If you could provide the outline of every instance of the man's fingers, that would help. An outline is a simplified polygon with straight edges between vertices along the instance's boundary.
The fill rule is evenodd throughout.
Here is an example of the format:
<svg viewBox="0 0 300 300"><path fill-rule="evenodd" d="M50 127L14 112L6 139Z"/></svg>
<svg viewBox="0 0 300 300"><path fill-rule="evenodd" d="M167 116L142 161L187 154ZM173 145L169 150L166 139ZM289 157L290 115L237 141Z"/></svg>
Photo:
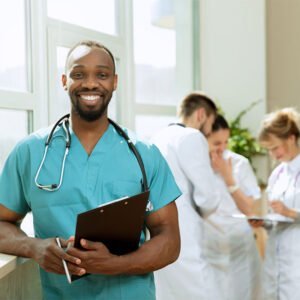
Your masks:
<svg viewBox="0 0 300 300"><path fill-rule="evenodd" d="M57 245L55 253L53 254L57 255L55 256L61 260L63 259L67 262L74 263L72 264L79 265L81 262L81 260L75 256L72 255L67 252L69 247L70 247L70 242L69 242L65 240L60 240L60 242L65 241L66 243L65 242L66 247L62 248Z"/></svg>
<svg viewBox="0 0 300 300"><path fill-rule="evenodd" d="M68 244L68 240L62 239L64 238L59 238L60 244L62 248L66 248Z"/></svg>
<svg viewBox="0 0 300 300"><path fill-rule="evenodd" d="M65 274L65 268L64 270L62 259L59 259L61 260L51 263L47 269L48 272L53 272L59 274ZM82 276L83 275L86 273L86 270L72 263L65 262L67 263L67 265L68 269L71 274Z"/></svg>
<svg viewBox="0 0 300 300"><path fill-rule="evenodd" d="M81 246L85 249L90 250L97 250L95 249L99 248L99 244L102 244L98 242L97 243L90 241L89 241L85 239L81 239L80 242Z"/></svg>
<svg viewBox="0 0 300 300"><path fill-rule="evenodd" d="M64 259L65 261L70 262L76 265L79 265L81 262L82 261L78 258L72 255L71 255L64 250L60 248L60 252L59 255L60 259Z"/></svg>
<svg viewBox="0 0 300 300"><path fill-rule="evenodd" d="M71 264L67 264L69 272L72 274L80 276L84 275L86 272L86 270L85 269L75 265Z"/></svg>

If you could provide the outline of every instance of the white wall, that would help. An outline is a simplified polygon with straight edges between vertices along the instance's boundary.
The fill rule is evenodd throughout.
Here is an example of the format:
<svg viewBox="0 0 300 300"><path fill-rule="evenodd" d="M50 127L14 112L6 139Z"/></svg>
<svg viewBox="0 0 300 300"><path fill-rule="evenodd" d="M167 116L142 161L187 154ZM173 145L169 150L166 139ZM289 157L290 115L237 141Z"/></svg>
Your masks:
<svg viewBox="0 0 300 300"><path fill-rule="evenodd" d="M202 90L219 102L226 115L227 119L232 119L242 110L255 100L262 99L262 103L252 109L242 120L242 124L249 128L256 136L259 124L266 111L266 59L265 55L266 51L265 43L266 39L265 28L265 1L261 0L200 0L200 69L201 73L200 78L200 85ZM259 170L259 177L266 178L267 167L264 162L259 163L264 165Z"/></svg>
<svg viewBox="0 0 300 300"><path fill-rule="evenodd" d="M200 33L201 49L201 86L204 91L219 101L225 111L228 118L232 118L253 101L259 99L265 100L266 89L265 68L265 10L264 1L260 0L202 0L200 7L200 19L201 29ZM253 109L245 119L247 125L254 131L257 129L257 123L265 112L265 102L261 105Z"/></svg>

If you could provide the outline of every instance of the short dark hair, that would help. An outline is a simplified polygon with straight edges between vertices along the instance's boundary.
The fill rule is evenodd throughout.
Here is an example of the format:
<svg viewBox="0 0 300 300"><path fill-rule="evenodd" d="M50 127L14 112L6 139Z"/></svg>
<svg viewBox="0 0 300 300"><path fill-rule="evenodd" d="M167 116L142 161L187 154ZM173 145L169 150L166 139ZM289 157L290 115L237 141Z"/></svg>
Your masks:
<svg viewBox="0 0 300 300"><path fill-rule="evenodd" d="M230 129L229 126L228 122L226 120L222 115L218 114L212 126L212 132L216 132L222 129L228 129L228 130Z"/></svg>
<svg viewBox="0 0 300 300"><path fill-rule="evenodd" d="M208 116L212 115L210 114L216 115L217 113L217 108L214 102L208 96L201 92L193 92L189 94L182 100L182 101L178 111L179 118L180 117L186 118L189 117L193 114L193 112L199 108L204 108Z"/></svg>
<svg viewBox="0 0 300 300"><path fill-rule="evenodd" d="M107 47L100 43L96 41L90 40L82 40L74 45L69 51L67 55L66 62L66 68L65 68L67 71L67 63L70 56L75 49L80 46L86 46L92 48L97 48L105 50L108 53L112 60L114 69L113 71L115 72L116 68L115 61L114 57L112 53Z"/></svg>

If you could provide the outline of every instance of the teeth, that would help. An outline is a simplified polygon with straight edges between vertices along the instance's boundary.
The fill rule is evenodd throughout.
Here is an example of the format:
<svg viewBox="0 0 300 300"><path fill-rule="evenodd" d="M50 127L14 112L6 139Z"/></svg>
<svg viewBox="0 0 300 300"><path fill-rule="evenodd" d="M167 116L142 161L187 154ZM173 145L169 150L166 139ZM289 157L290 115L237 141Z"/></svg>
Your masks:
<svg viewBox="0 0 300 300"><path fill-rule="evenodd" d="M100 96L98 95L81 95L81 98L84 100L88 101L92 101L100 99Z"/></svg>

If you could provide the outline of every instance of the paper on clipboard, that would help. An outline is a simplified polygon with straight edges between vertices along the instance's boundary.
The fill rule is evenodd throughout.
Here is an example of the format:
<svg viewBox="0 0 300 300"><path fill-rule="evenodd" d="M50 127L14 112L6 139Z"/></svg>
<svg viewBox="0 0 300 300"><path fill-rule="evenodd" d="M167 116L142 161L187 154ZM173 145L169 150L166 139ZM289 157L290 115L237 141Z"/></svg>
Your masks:
<svg viewBox="0 0 300 300"><path fill-rule="evenodd" d="M287 223L292 223L295 221L291 218L290 218L283 216L279 214L274 213L270 213L262 216L255 215L249 216L247 216L243 214L232 214L231 217L235 218L251 220L264 221L270 222Z"/></svg>

